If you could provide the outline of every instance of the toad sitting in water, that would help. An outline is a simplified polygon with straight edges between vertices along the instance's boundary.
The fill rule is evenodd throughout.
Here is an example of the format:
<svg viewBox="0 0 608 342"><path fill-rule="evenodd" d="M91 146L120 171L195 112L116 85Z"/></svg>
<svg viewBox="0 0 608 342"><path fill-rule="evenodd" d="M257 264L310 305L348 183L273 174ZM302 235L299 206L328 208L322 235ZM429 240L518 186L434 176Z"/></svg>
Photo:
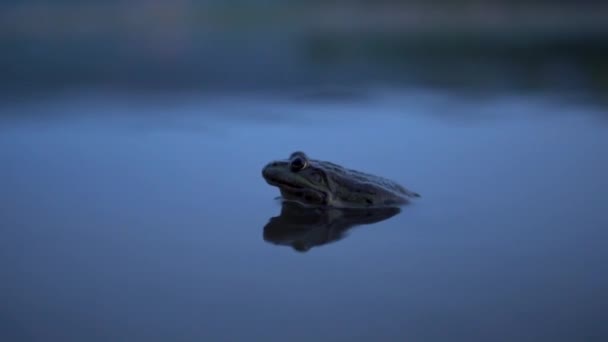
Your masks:
<svg viewBox="0 0 608 342"><path fill-rule="evenodd" d="M269 185L278 187L284 200L297 202L311 206L324 206L340 208L358 208L395 207L406 203L412 198L421 196L417 193L413 192L390 180L381 177L345 168L330 162L309 159L305 153L299 151L291 154L288 160L275 161L268 164L262 169L262 175Z"/></svg>

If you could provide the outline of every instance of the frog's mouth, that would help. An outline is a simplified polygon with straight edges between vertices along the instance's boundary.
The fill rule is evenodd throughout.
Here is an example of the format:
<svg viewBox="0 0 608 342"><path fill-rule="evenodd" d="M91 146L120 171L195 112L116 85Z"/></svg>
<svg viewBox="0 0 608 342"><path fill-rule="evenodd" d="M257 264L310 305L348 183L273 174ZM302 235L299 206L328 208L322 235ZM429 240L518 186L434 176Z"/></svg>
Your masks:
<svg viewBox="0 0 608 342"><path fill-rule="evenodd" d="M263 171L263 177L269 185L278 187L284 199L305 203L325 205L328 203L329 193L304 182L298 182L296 178L286 177L271 167L266 167Z"/></svg>
<svg viewBox="0 0 608 342"><path fill-rule="evenodd" d="M267 179L268 183L274 186L280 187L281 188L285 188L289 189L298 190L304 189L304 187L290 183L280 179Z"/></svg>
<svg viewBox="0 0 608 342"><path fill-rule="evenodd" d="M326 193L317 190L311 189L302 188L292 189L284 187L281 187L280 190L282 197L286 200L294 201L306 204L321 205L328 205L328 197Z"/></svg>
<svg viewBox="0 0 608 342"><path fill-rule="evenodd" d="M278 187L280 190L282 197L287 200L291 200L301 202L322 205L326 205L328 201L328 196L326 192L309 187L294 184L281 179L271 178L267 178L266 181L271 185Z"/></svg>

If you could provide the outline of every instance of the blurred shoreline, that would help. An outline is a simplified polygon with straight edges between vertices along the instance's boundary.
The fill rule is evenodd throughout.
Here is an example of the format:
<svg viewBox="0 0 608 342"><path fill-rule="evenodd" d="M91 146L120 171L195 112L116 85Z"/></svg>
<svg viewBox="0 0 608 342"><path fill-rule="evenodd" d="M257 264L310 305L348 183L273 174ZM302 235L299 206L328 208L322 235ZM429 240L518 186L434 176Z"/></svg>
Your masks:
<svg viewBox="0 0 608 342"><path fill-rule="evenodd" d="M497 88L583 90L605 97L608 84L608 3L589 1L576 2L462 1L407 2L365 1L256 2L194 2L181 0L172 2L151 1L91 3L60 1L52 3L3 3L0 12L0 41L4 49L0 61L0 97L72 88L105 87L132 89L179 89L249 90L297 88L301 87L358 85L376 82L388 84L470 88L480 90Z"/></svg>
<svg viewBox="0 0 608 342"><path fill-rule="evenodd" d="M67 2L0 5L0 38L40 38L84 36L100 34L119 35L126 32L155 35L161 33L183 34L187 31L207 30L211 32L262 29L281 30L286 32L301 31L315 31L329 34L343 32L423 33L434 32L464 33L477 32L523 32L530 34L537 32L588 33L606 33L608 29L608 3L589 1L523 3L516 1L499 1L411 2L407 3L387 2L329 1L325 2L313 1L306 3L288 1L271 3L267 5L244 2L226 4L221 2L198 3L183 0L170 2L152 1L90 3Z"/></svg>

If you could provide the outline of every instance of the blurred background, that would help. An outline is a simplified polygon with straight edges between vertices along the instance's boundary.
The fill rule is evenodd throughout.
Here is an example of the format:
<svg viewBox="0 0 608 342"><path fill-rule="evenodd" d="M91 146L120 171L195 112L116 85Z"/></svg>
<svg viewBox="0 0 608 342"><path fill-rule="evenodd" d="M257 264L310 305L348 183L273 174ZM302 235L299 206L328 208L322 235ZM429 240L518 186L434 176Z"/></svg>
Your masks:
<svg viewBox="0 0 608 342"><path fill-rule="evenodd" d="M430 1L276 1L246 0L224 1L78 1L60 0L56 1L2 1L0 24L2 90L9 99L12 93L55 92L67 89L100 88L122 92L150 90L173 91L187 89L206 91L278 91L323 85L366 85L379 82L410 86L428 85L470 91L560 91L570 95L587 95L598 101L605 100L607 80L606 41L608 4L602 1L507 1L443 0Z"/></svg>
<svg viewBox="0 0 608 342"><path fill-rule="evenodd" d="M1 0L0 15L0 340L8 341L350 341L607 341L608 210L608 2L587 0L436 0L430 1L342 0L219 0L213 1L105 0ZM264 181L260 170L271 161L285 158L298 149L316 158L390 178L423 196L392 215L319 215L287 209L274 200L280 193Z"/></svg>

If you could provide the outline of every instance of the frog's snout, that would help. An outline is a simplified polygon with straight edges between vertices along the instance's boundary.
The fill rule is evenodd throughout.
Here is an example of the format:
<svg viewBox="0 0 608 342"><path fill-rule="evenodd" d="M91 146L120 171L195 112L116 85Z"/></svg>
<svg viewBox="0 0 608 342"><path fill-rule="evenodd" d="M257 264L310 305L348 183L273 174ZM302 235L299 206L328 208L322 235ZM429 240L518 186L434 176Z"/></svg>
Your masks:
<svg viewBox="0 0 608 342"><path fill-rule="evenodd" d="M276 162L270 162L263 167L262 172L262 176L267 179L267 178L272 177L276 174L276 167L280 164Z"/></svg>

